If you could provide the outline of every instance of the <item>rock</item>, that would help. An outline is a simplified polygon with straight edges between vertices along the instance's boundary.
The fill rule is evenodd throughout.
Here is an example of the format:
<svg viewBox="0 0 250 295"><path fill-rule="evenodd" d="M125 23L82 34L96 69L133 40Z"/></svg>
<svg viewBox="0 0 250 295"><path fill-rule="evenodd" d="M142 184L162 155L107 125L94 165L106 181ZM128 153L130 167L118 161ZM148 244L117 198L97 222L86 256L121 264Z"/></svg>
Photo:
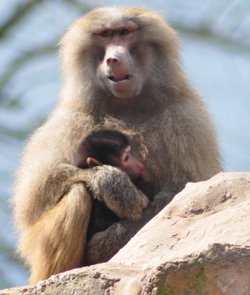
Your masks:
<svg viewBox="0 0 250 295"><path fill-rule="evenodd" d="M93 266L77 269L61 274L53 276L49 279L30 287L3 290L0 294L98 294L142 294L201 295L205 294L218 295L250 295L250 173L220 173L207 181L196 183L189 183L184 190L175 196L171 203L167 206L140 231L131 239L129 243L114 256L109 262Z"/></svg>

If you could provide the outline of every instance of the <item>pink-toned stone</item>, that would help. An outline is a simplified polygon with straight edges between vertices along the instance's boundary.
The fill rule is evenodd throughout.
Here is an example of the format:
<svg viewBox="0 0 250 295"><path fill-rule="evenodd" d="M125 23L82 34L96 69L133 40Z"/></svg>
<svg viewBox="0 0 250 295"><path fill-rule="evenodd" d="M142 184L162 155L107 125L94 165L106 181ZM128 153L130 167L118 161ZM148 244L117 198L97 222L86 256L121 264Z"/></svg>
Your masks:
<svg viewBox="0 0 250 295"><path fill-rule="evenodd" d="M0 294L125 294L142 294L201 295L205 294L218 295L250 295L250 173L221 173L207 181L191 184L187 184L186 188L173 199L171 203L167 206L139 232L132 238L130 242L113 257L109 262L68 272L54 276L32 287L3 290Z"/></svg>

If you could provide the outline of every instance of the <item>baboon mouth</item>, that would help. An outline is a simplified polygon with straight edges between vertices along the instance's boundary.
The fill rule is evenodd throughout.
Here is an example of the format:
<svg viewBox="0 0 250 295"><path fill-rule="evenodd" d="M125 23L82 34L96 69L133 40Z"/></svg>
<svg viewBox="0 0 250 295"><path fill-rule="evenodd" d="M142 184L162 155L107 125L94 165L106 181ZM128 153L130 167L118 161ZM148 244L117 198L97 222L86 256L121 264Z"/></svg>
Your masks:
<svg viewBox="0 0 250 295"><path fill-rule="evenodd" d="M119 75L115 76L113 75L109 75L108 78L109 80L116 83L130 80L132 77L131 75L127 74L125 75Z"/></svg>

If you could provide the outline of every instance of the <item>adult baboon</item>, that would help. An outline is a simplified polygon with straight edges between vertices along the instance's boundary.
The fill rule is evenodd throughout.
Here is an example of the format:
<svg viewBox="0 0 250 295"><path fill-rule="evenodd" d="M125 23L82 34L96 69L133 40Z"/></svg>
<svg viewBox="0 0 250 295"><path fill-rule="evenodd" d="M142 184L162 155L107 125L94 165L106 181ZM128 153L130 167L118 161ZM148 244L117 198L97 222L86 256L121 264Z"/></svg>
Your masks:
<svg viewBox="0 0 250 295"><path fill-rule="evenodd" d="M143 8L124 7L96 9L75 22L62 39L61 46L62 69L64 82L60 100L55 110L46 122L33 135L25 150L18 173L14 199L15 221L21 232L19 250L31 269L30 281L34 283L53 274L89 263L95 263L109 259L133 236L135 232L170 201L185 185L189 181L195 182L207 179L221 170L215 133L213 125L201 99L189 84L179 64L175 31L158 15ZM155 199L144 212L137 190L127 175L118 169L107 165L94 167L89 169L79 169L73 165L76 151L81 141L92 131L106 128L120 131L127 136L135 154L149 168L156 190ZM86 234L91 208L91 197L90 192L108 205L116 201L116 214L120 217L126 219L115 223L105 231L95 234L86 246Z"/></svg>

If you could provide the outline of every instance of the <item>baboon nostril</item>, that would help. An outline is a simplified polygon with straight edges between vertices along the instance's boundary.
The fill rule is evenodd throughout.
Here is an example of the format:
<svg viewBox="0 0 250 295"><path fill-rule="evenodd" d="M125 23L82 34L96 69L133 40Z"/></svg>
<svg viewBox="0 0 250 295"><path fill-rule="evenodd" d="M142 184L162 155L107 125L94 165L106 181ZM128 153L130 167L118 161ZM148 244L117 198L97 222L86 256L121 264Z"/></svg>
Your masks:
<svg viewBox="0 0 250 295"><path fill-rule="evenodd" d="M112 57L108 58L107 59L107 64L110 65L114 63L117 63L118 62L118 58Z"/></svg>

